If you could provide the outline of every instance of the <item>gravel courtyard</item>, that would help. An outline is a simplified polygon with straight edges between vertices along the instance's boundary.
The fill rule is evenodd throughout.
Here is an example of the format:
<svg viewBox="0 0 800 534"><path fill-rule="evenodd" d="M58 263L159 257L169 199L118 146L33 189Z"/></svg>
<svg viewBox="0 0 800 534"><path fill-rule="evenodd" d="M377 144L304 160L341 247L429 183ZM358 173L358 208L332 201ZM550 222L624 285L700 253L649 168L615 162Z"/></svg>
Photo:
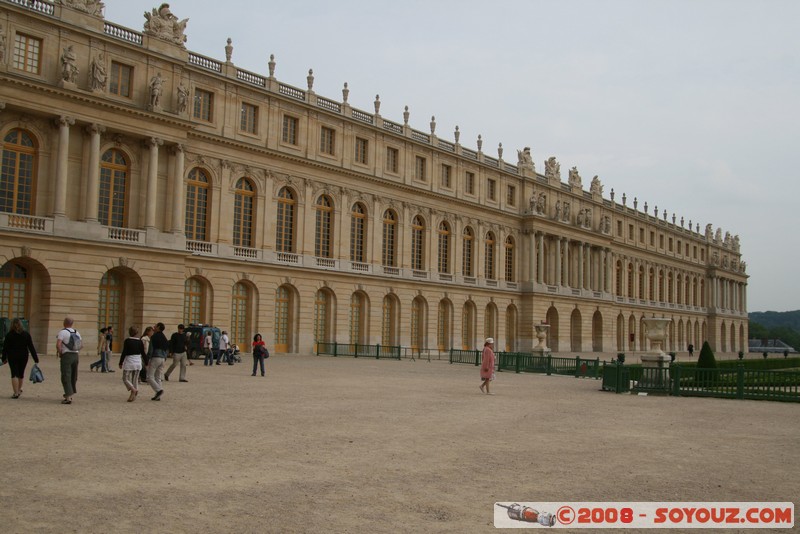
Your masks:
<svg viewBox="0 0 800 534"><path fill-rule="evenodd" d="M161 402L151 402L152 390L143 385L138 400L129 404L119 371L113 374L89 373L90 356L83 356L75 403L61 406L61 390L55 357L43 357L44 384L25 383L23 397L12 401L8 367L0 367L0 444L0 528L4 532L306 533L493 532L494 501L793 501L800 493L797 458L800 441L800 405L784 403L623 395L601 392L599 380L498 373L491 397L480 393L477 367L436 361L393 361L282 354L268 359L268 377L251 377L251 359L245 355L243 364L206 367L199 361L188 370L188 383L179 383L175 371Z"/></svg>

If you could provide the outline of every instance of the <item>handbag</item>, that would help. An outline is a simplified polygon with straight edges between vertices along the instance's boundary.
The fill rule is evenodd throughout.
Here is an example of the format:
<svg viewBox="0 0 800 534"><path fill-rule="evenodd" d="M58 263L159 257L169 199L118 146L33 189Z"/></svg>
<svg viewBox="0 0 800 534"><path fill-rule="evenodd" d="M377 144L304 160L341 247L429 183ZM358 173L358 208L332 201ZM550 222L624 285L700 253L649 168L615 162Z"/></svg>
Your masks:
<svg viewBox="0 0 800 534"><path fill-rule="evenodd" d="M31 382L35 383L39 383L44 381L43 374L38 364L34 364L31 369L29 378Z"/></svg>

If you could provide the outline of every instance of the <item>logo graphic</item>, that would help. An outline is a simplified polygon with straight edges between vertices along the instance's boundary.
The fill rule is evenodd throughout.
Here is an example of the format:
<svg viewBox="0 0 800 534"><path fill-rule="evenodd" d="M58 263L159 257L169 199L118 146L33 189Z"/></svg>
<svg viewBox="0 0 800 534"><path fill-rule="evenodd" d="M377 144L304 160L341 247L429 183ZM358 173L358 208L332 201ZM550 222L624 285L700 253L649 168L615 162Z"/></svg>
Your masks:
<svg viewBox="0 0 800 534"><path fill-rule="evenodd" d="M497 506L505 508L510 519L529 523L536 523L540 525L553 527L555 525L556 519L555 515L547 512L540 512L533 508L514 503L509 506L498 503L496 503Z"/></svg>

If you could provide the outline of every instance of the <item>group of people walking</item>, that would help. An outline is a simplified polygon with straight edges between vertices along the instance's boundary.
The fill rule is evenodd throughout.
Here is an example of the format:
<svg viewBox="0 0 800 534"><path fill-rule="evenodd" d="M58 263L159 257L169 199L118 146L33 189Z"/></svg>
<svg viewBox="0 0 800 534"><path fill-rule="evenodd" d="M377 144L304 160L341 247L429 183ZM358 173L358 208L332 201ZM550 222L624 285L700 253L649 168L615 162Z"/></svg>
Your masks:
<svg viewBox="0 0 800 534"><path fill-rule="evenodd" d="M118 365L122 373L122 380L129 394L127 401L132 403L138 397L140 383L147 383L154 391L153 401L160 401L164 393L163 381L167 381L175 368L179 366L179 382L188 382L186 376L189 363L187 355L187 340L184 325L180 324L168 340L164 333L165 325L160 322L153 326L147 326L141 336L138 327L132 325L128 330L128 336L123 343ZM12 399L20 398L29 356L38 364L39 358L30 335L24 328L21 320L17 318L12 321L10 330L3 341L2 360L4 364L8 362L11 373L13 393ZM79 355L83 347L81 335L74 327L73 318L66 317L56 339L56 353L59 359L61 380L64 392L61 404L71 404L77 391L77 384ZM113 327L101 328L98 349L100 359L90 365L90 371L114 372L110 364L113 339ZM265 376L264 360L269 354L260 334L255 334L253 344L253 376L256 376L257 367L260 363L261 376ZM207 348L205 365L213 365L213 359L209 362L211 352L210 332L203 344ZM165 362L168 357L172 357L172 364L164 371ZM225 332L223 338L227 349L229 341Z"/></svg>

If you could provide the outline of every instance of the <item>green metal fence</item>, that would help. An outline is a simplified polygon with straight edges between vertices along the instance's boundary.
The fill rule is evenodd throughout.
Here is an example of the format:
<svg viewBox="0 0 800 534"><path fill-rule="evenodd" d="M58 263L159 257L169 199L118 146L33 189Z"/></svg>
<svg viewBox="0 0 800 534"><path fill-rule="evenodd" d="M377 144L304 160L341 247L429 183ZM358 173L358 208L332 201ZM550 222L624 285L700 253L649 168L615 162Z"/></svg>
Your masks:
<svg viewBox="0 0 800 534"><path fill-rule="evenodd" d="M604 363L602 370L602 390L620 393L631 391L668 393L674 396L688 396L800 402L800 371L778 371L746 369L743 365L735 369L706 369L673 365L668 369L620 365L614 362Z"/></svg>
<svg viewBox="0 0 800 534"><path fill-rule="evenodd" d="M316 355L351 356L356 358L365 357L379 359L393 359L400 360L401 356L401 346L370 345L358 344L344 344L333 342L317 342Z"/></svg>
<svg viewBox="0 0 800 534"><path fill-rule="evenodd" d="M475 350L471 350L451 349L449 352L449 363L461 363L472 364L476 366L479 366L481 362L481 351Z"/></svg>

